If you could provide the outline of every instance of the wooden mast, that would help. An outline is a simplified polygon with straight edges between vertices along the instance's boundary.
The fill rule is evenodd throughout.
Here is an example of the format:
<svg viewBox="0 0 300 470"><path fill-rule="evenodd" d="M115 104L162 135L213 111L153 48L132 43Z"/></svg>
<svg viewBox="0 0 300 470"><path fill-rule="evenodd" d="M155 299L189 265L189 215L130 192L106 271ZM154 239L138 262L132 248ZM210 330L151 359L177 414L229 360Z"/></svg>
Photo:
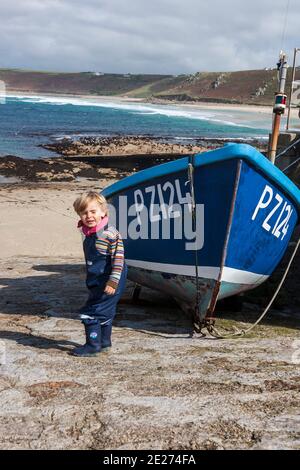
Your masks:
<svg viewBox="0 0 300 470"><path fill-rule="evenodd" d="M283 92L285 91L285 87L287 71L287 65L286 54L281 51L278 64L277 65L279 73L279 91L275 95L275 103L273 109L274 117L269 149L269 159L274 165L276 155L278 139L280 128L280 122L281 116L284 112L286 107L286 101L287 95Z"/></svg>

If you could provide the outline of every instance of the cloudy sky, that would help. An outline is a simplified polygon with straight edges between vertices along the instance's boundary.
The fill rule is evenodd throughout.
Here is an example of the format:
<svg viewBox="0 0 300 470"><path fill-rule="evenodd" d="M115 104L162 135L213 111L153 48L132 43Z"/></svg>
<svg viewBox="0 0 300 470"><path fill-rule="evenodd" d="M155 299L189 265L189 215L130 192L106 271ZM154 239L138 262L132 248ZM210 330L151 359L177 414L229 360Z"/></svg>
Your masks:
<svg viewBox="0 0 300 470"><path fill-rule="evenodd" d="M293 47L300 47L300 0L109 0L0 0L1 27L0 32L0 68L8 67L60 71L97 71L121 73L164 73L168 74L191 73L198 71L223 71L261 68L274 66L282 45L288 53L291 63ZM283 39L284 22L289 2L286 32Z"/></svg>

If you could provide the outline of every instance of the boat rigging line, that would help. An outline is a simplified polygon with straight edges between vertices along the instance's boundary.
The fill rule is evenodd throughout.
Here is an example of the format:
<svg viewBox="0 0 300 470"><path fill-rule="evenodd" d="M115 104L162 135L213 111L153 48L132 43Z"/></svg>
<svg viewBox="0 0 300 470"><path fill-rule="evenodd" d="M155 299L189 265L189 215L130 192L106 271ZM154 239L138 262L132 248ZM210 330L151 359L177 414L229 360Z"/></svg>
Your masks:
<svg viewBox="0 0 300 470"><path fill-rule="evenodd" d="M283 50L284 48L285 36L286 32L287 22L289 12L290 0L287 0L287 2L286 7L284 20L283 25L281 41L281 48L279 49Z"/></svg>
<svg viewBox="0 0 300 470"><path fill-rule="evenodd" d="M282 170L282 172L284 172L290 168L299 161L300 161L300 157L299 156L296 160Z"/></svg>
<svg viewBox="0 0 300 470"><path fill-rule="evenodd" d="M300 138L299 138L290 145L283 150L283 151L278 154L277 154L275 159L277 159L283 155L291 149L296 147L297 144L300 143Z"/></svg>
<svg viewBox="0 0 300 470"><path fill-rule="evenodd" d="M208 325L207 328L208 332L213 336L218 339L223 339L239 337L244 336L254 329L254 327L258 325L266 315L269 311L279 292L287 276L300 244L300 238L299 238L294 249L288 264L278 286L270 301L260 316L255 323L248 328L244 330L238 330L234 332L226 334L222 334L212 325ZM203 331L202 334L203 336Z"/></svg>
<svg viewBox="0 0 300 470"><path fill-rule="evenodd" d="M214 322L202 322L200 316L200 288L198 272L198 249L195 250L195 266L196 288L196 298L193 313L193 332L191 336L193 337L195 333L200 333L200 338L206 336L206 333L204 333L203 328L207 330L209 334L217 339L235 338L245 336L259 324L269 311L279 292L287 276L300 244L300 237L297 242L287 266L277 288L270 301L257 320L249 328L240 330L235 327L236 332L221 334L214 325ZM193 225L193 229L196 234L196 210L194 180L194 161L195 155L189 155L188 172L188 181L190 185L192 215ZM284 169L286 170L292 165L290 165ZM300 160L300 157L296 160L296 161ZM297 162L293 162L293 164Z"/></svg>
<svg viewBox="0 0 300 470"><path fill-rule="evenodd" d="M251 326L246 329L239 329L236 327L232 327L236 330L234 332L226 333L222 334L212 323L206 324L205 327L207 331L213 338L218 339L235 339L239 338L244 337L254 329L263 319L266 316L274 302L289 272L290 268L299 248L300 242L300 237L296 244L287 266L283 275L276 290L268 304L259 317ZM197 299L196 301L195 312L194 316L193 329L193 333L186 338L194 338L199 339L207 337L207 335L203 330L203 325L202 327L199 314L197 319L196 317L197 307ZM150 332L142 329L138 329L129 327L122 327L122 329L139 332L148 335L152 336L157 336L169 339L175 337L172 335L168 335L155 332L154 334ZM197 288L199 287L199 283L196 277ZM178 336L175 338L182 338L187 336ZM200 333L201 336L195 336L196 333ZM199 304L198 306L198 311L199 313Z"/></svg>
<svg viewBox="0 0 300 470"><path fill-rule="evenodd" d="M200 305L200 289L198 269L198 251L196 246L195 253L195 265L196 287L196 300L195 305L193 311L193 328L196 333L201 333ZM194 164L195 154L189 155L188 172L188 180L190 187L191 201L192 221L193 227L193 231L196 235L197 238L196 226L197 228L196 213L195 193L194 188Z"/></svg>

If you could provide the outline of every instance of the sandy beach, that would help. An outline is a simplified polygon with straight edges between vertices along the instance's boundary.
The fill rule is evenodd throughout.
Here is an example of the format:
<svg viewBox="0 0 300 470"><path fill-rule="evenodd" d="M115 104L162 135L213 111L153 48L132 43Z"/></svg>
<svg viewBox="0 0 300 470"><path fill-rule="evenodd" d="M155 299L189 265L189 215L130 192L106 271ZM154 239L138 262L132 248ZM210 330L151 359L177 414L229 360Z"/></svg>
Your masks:
<svg viewBox="0 0 300 470"><path fill-rule="evenodd" d="M28 92L11 89L7 89L7 97L20 97L24 96L29 97L44 97L71 100L82 100L90 102L91 104L104 102L108 103L131 104L129 103L158 104L196 110L198 109L236 111L248 112L258 114L264 114L269 118L272 114L272 106L269 106L253 104L246 105L231 103L217 103L201 101L188 102L168 101L155 98L148 99L126 96L116 96L81 94L49 93L43 92L42 96L33 92Z"/></svg>
<svg viewBox="0 0 300 470"><path fill-rule="evenodd" d="M299 364L295 363L299 346L299 304L283 299L275 305L267 319L247 338L220 340L190 336L191 322L170 299L144 288L137 304L131 302L132 286L129 281L114 324L112 352L93 358L78 359L67 354L72 347L83 342L83 329L75 314L86 298L83 258L80 236L76 229L77 218L72 209L73 198L87 189L99 190L120 177L115 171L103 170L102 177L67 181L26 181L0 185L1 248L0 353L0 449L300 449L300 428L299 413L300 399ZM268 291L246 299L241 312L219 311L218 327L231 331L234 326L245 327L256 319L276 287L273 279ZM299 278L292 271L286 286L289 299L299 293Z"/></svg>

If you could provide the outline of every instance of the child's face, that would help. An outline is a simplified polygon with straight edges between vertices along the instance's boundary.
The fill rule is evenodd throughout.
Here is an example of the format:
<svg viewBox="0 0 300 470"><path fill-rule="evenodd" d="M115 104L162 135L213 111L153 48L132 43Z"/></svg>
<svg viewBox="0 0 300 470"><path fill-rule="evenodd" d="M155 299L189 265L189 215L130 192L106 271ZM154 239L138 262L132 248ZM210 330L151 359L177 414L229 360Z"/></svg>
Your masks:
<svg viewBox="0 0 300 470"><path fill-rule="evenodd" d="M98 202L94 201L90 201L92 202L89 202L86 208L80 215L81 220L83 224L90 228L97 226L97 225L106 214L102 209Z"/></svg>

